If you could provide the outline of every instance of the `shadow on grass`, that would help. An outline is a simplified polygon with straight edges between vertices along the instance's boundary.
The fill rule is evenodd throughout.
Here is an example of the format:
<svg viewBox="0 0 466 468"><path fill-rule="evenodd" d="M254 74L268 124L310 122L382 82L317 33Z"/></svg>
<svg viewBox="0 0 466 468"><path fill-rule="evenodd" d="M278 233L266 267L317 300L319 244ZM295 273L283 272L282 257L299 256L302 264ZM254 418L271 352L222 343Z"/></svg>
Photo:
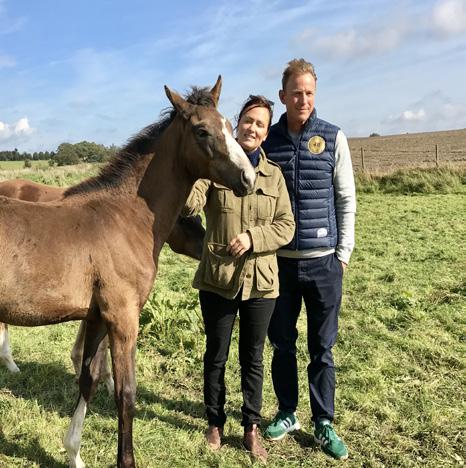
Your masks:
<svg viewBox="0 0 466 468"><path fill-rule="evenodd" d="M301 430L299 430L290 434L290 438L291 436L301 447L306 448L310 448L319 449L319 447L314 440L313 435L309 433L305 432Z"/></svg>
<svg viewBox="0 0 466 468"><path fill-rule="evenodd" d="M63 365L56 363L44 363L17 361L21 373L11 373L4 368L0 369L0 388L7 389L14 397L36 401L40 407L47 411L54 411L62 417L71 417L77 402L79 394L79 390L74 373L70 373ZM116 418L116 410L113 396L109 396L104 386L100 385L92 401L89 409L104 417Z"/></svg>
<svg viewBox="0 0 466 468"><path fill-rule="evenodd" d="M35 401L43 410L56 412L60 417L71 417L77 402L79 394L78 386L74 375L67 370L64 365L57 363L43 363L19 361L20 373L11 373L4 369L0 369L0 388L7 389L16 398ZM206 426L205 413L205 408L202 401L193 401L182 397L178 399L167 398L153 392L142 386L137 386L136 403L139 408L136 412L136 416L142 419L151 418L156 418L172 426L187 430L204 431ZM116 421L117 417L116 405L113 396L109 396L104 386L100 385L89 406L89 413L93 412L104 418L108 418ZM241 421L241 412L233 410L229 412L229 416ZM151 407L158 404L166 410L157 413ZM196 420L203 421L196 424Z"/></svg>
<svg viewBox="0 0 466 468"><path fill-rule="evenodd" d="M170 411L169 415L163 414L158 414L151 409L147 408L138 412L139 414L143 413L145 417L154 417L175 427L188 430L205 431L207 424L205 417L205 407L202 401L193 401L186 398L173 399L164 397L147 390L143 387L138 386L137 393L137 400L139 405L160 405L166 410ZM228 416L241 420L241 412L235 411L228 411ZM203 421L198 423L191 421L187 421L185 417Z"/></svg>
<svg viewBox="0 0 466 468"><path fill-rule="evenodd" d="M69 465L57 461L44 451L36 438L32 439L28 445L15 443L6 439L3 433L0 430L0 452L5 455L26 461L26 460L32 464L49 468L65 468Z"/></svg>

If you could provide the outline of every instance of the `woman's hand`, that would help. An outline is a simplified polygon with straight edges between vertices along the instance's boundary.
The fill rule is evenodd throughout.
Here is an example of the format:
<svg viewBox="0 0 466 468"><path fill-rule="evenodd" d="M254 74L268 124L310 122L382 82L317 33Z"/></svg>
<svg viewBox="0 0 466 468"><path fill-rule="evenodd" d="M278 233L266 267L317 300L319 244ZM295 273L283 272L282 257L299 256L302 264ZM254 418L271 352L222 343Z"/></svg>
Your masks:
<svg viewBox="0 0 466 468"><path fill-rule="evenodd" d="M227 252L231 255L235 257L240 257L251 248L252 244L252 240L250 234L247 232L238 235L231 240L227 248Z"/></svg>

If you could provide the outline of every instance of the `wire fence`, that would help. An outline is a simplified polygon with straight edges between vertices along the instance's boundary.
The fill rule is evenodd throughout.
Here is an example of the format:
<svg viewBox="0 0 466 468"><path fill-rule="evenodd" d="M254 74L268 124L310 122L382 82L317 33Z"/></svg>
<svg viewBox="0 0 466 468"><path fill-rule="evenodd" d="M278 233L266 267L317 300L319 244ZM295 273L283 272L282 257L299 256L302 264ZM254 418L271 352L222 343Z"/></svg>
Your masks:
<svg viewBox="0 0 466 468"><path fill-rule="evenodd" d="M423 148L414 148L409 145L404 146L398 144L393 146L385 145L380 147L350 144L351 153L354 170L388 172L404 168L420 168L450 166L466 166L466 137L463 145L453 148L449 145L444 145L436 143Z"/></svg>

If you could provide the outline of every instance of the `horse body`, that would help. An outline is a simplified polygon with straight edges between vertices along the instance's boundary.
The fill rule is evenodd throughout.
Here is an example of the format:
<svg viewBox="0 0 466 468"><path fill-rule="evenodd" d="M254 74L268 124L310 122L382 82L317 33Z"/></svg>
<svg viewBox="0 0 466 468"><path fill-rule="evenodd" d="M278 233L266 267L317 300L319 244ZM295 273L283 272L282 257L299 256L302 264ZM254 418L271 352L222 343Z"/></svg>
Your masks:
<svg viewBox="0 0 466 468"><path fill-rule="evenodd" d="M79 452L82 428L87 405L95 391L100 363L96 357L98 347L105 335L109 337L115 386L115 398L118 410L118 448L117 467L135 467L132 438L135 394L135 353L140 311L150 292L157 269L158 255L173 226L195 180L200 177L206 177L232 188L240 196L253 188L255 173L244 153L226 129L225 121L215 109L220 91L220 79L210 93L210 103L190 103L166 88L167 95L176 110L166 128L159 132L149 132L133 139L117 157L95 178L67 190L61 201L45 204L35 204L2 198L0 205L0 253L3 260L0 266L0 321L30 326L85 319L87 323L82 368L79 380L80 396L65 441L71 467L84 467Z"/></svg>
<svg viewBox="0 0 466 468"><path fill-rule="evenodd" d="M172 229L167 240L170 247L174 252L186 255L199 260L202 253L205 232L200 215L190 217L179 217ZM2 204L2 196L28 201L42 201L47 202L62 199L66 188L52 187L28 180L17 179L0 182L0 208ZM0 361L12 372L19 372L19 369L14 361L9 344L8 326L0 322ZM80 325L71 354L72 361L77 377L80 373L84 348L84 341L86 324L84 320ZM102 365L98 377L103 380L110 394L113 393L114 384L111 371L108 365L108 339L106 337L98 348L102 355L101 359ZM83 229L83 235L78 237L82 240L90 236L93 244L95 240L95 234L92 229L101 221L93 218L86 223L77 220L76 230ZM13 267L9 270L16 278L16 271L20 264L16 256ZM112 211L118 213L113 204L106 209L107 214ZM93 213L92 206L95 200L87 202L89 206L88 213ZM69 267L64 274L54 276L62 278L69 273ZM83 216L83 212L78 209L77 217ZM79 246L78 252L84 252L83 247ZM58 316L66 316L67 314L61 311ZM78 272L85 272L84 268L78 268ZM81 284L81 291L87 291ZM84 273L85 278L89 278L89 274ZM54 291L54 287L49 287L49 291ZM48 222L44 229L50 228ZM48 232L46 238L52 238ZM20 319L17 314L13 319ZM65 284L72 284L66 280ZM75 311L82 308L75 307ZM98 252L104 252L103 248ZM121 202L126 203L126 199Z"/></svg>
<svg viewBox="0 0 466 468"><path fill-rule="evenodd" d="M59 204L33 204L14 200L0 201L0 255L3 264L0 280L0 309L8 323L16 325L43 325L65 321L88 318L88 309L95 293L107 285L131 283L145 284L145 289L150 288L155 273L152 242L150 233L145 232L144 240L135 226L138 221L134 216L135 209L125 210L122 202L117 206L117 200L99 198L98 203L100 207L98 213L92 208L96 201L87 202L83 199L73 203L67 202ZM131 247L137 237L142 241L136 250ZM132 252L130 260L119 252ZM7 216L14 209L15 216ZM128 211L132 213L130 217L124 214ZM125 235L121 234L125 224ZM34 310L42 310L40 315ZM69 239L73 239L73 243L69 244ZM66 252L62 251L65 244Z"/></svg>
<svg viewBox="0 0 466 468"><path fill-rule="evenodd" d="M0 182L0 194L12 198L26 200L35 202L39 201L43 201L45 202L55 200L61 197L63 190L62 188L49 186L31 181L19 179L11 180Z"/></svg>

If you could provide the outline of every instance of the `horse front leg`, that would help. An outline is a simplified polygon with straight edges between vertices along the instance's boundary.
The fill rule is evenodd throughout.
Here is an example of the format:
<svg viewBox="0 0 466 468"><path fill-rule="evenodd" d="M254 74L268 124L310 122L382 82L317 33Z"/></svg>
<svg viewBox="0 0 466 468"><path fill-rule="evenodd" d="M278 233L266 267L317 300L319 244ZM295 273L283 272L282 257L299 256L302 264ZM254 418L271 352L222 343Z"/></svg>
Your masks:
<svg viewBox="0 0 466 468"><path fill-rule="evenodd" d="M117 468L135 468L136 466L134 457L132 435L133 421L135 410L135 395L136 391L135 370L135 362L136 342L138 330L138 314L135 310L133 314L127 313L119 323L112 323L108 325L108 331L115 384L115 399L118 410L118 449Z"/></svg>
<svg viewBox="0 0 466 468"><path fill-rule="evenodd" d="M79 376L79 384L80 394L77 405L74 412L70 426L64 440L64 444L68 454L70 462L70 468L83 468L84 464L79 453L80 449L82 430L87 409L87 406L95 392L99 380L99 376L102 364L103 353L97 353L98 348L106 334L107 330L105 323L101 320L86 323L82 356L82 367Z"/></svg>
<svg viewBox="0 0 466 468"><path fill-rule="evenodd" d="M10 346L9 344L8 325L0 322L0 362L6 365L6 366L10 372L20 372L20 370L14 361L11 352Z"/></svg>

